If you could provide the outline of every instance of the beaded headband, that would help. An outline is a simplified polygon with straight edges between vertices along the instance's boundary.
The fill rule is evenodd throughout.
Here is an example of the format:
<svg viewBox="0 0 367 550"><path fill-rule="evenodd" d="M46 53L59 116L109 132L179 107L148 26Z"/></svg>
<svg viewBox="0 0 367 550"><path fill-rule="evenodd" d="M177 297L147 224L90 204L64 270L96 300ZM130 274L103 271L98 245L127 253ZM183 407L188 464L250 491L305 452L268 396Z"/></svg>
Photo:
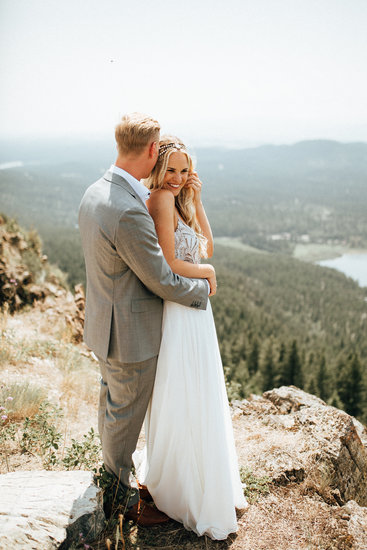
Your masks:
<svg viewBox="0 0 367 550"><path fill-rule="evenodd" d="M165 144L160 146L159 149L158 157L160 157L169 149L174 148L178 150L185 149L186 149L185 145L171 142L172 143Z"/></svg>

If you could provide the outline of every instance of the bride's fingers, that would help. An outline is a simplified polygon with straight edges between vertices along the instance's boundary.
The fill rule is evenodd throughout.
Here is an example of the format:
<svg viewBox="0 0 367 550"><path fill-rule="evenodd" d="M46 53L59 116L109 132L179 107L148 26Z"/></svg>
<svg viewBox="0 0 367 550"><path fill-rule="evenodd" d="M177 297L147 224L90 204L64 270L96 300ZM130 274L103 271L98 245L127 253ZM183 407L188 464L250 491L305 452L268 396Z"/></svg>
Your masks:
<svg viewBox="0 0 367 550"><path fill-rule="evenodd" d="M201 190L201 184L200 184L196 182L190 182L186 184L186 186L191 188L195 190Z"/></svg>
<svg viewBox="0 0 367 550"><path fill-rule="evenodd" d="M201 188L202 184L203 183L199 180L198 179L190 181L190 185L191 184L196 187L199 188Z"/></svg>
<svg viewBox="0 0 367 550"><path fill-rule="evenodd" d="M188 178L188 181L195 181L201 184L202 183L200 179L196 173L191 174Z"/></svg>

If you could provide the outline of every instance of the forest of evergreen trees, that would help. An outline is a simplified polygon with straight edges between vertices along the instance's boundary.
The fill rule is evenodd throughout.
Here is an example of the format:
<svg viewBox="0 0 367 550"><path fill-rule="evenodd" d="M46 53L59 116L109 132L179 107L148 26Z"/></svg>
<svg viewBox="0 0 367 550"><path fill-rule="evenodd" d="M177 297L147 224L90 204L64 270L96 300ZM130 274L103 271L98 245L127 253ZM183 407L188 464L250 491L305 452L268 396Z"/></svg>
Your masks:
<svg viewBox="0 0 367 550"><path fill-rule="evenodd" d="M273 254L243 253L217 246L214 259L218 280L218 294L211 300L213 309L224 368L230 397L241 399L252 393L258 394L274 387L293 384L367 422L367 289L360 288L356 283L333 270L323 268Z"/></svg>

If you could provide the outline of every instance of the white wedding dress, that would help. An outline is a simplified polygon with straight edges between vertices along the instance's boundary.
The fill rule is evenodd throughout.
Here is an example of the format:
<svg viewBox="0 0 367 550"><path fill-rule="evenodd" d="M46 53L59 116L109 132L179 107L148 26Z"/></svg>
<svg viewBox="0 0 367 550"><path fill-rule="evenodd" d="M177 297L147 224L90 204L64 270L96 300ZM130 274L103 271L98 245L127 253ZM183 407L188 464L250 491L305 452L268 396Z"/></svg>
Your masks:
<svg viewBox="0 0 367 550"><path fill-rule="evenodd" d="M162 338L153 393L145 421L146 445L138 472L139 481L147 486L158 509L199 535L205 534L214 539L225 539L231 533L237 531L236 508L246 508L248 504L243 494L234 442L232 425L211 305L209 300L207 310L200 310L187 307L171 302L164 302ZM175 235L176 258L192 262L199 263L198 239L194 231L179 219Z"/></svg>

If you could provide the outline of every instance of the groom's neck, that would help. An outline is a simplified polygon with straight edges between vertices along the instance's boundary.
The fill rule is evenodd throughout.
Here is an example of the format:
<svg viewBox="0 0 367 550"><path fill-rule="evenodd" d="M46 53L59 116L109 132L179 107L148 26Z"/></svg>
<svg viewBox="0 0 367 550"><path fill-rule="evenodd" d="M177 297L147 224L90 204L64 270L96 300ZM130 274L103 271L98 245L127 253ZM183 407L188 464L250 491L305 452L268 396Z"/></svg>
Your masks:
<svg viewBox="0 0 367 550"><path fill-rule="evenodd" d="M145 171L142 165L141 160L137 157L132 158L126 157L121 157L119 156L115 163L116 166L124 170L130 174L138 180L143 179Z"/></svg>

